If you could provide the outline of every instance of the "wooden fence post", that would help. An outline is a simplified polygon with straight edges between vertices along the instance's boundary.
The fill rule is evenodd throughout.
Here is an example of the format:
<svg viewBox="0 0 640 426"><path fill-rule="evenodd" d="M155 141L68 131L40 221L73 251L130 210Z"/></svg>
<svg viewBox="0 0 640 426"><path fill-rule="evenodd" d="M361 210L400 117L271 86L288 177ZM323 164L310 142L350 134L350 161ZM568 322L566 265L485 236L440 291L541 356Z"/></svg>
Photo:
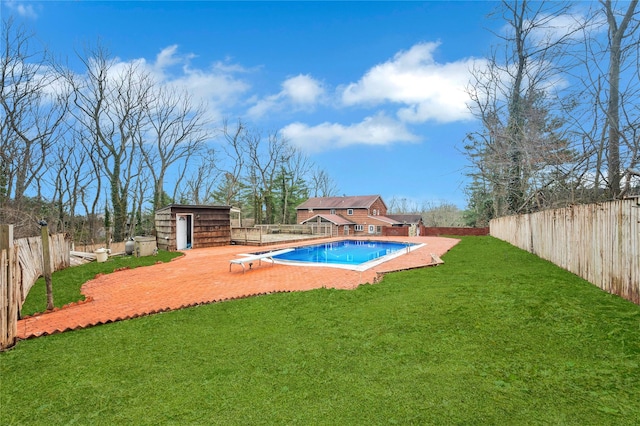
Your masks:
<svg viewBox="0 0 640 426"><path fill-rule="evenodd" d="M13 225L0 225L0 250L8 249L13 247Z"/></svg>
<svg viewBox="0 0 640 426"><path fill-rule="evenodd" d="M51 258L50 252L49 237L49 233L47 223L43 221L40 222L41 228L42 240L43 262L43 274L45 281L46 285L47 301L47 310L54 310L52 283Z"/></svg>
<svg viewBox="0 0 640 426"><path fill-rule="evenodd" d="M13 225L0 225L0 350L5 350L15 345L16 341L19 302L18 291L18 284L16 281L17 257L16 250L13 244Z"/></svg>

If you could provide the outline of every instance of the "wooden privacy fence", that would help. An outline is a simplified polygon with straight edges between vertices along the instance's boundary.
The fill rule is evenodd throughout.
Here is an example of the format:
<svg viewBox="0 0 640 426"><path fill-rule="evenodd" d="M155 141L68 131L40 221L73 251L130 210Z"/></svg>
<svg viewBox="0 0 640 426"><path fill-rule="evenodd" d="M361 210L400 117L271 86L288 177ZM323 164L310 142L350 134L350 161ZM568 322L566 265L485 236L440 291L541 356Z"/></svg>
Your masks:
<svg viewBox="0 0 640 426"><path fill-rule="evenodd" d="M15 240L14 244L18 249L18 257L20 273L20 294L21 298L20 305L21 306L33 285L39 277L43 275L44 268L43 263L42 237L29 237ZM70 250L71 244L65 234L56 234L50 236L49 240L51 267L52 271L56 271L70 267Z"/></svg>
<svg viewBox="0 0 640 426"><path fill-rule="evenodd" d="M552 262L577 275L606 291L620 296L640 305L640 198L635 198L594 204L570 206L562 209L549 210L525 215L511 216L494 219L490 222L490 234Z"/></svg>
<svg viewBox="0 0 640 426"><path fill-rule="evenodd" d="M0 351L15 345L17 329L17 322L22 305L34 283L42 275L44 270L43 262L42 237L34 237L12 240L12 229L2 224L0 235ZM70 266L70 241L62 234L57 234L49 237L51 267L53 271L63 269Z"/></svg>

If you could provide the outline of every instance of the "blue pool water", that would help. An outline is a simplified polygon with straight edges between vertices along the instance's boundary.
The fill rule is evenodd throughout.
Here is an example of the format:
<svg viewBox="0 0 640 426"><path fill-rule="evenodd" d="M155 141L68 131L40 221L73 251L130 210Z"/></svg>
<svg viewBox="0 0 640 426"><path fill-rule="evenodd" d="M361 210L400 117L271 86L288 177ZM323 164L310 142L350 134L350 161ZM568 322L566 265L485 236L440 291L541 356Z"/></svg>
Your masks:
<svg viewBox="0 0 640 426"><path fill-rule="evenodd" d="M356 266L399 252L403 253L410 250L416 244L384 241L373 241L343 240L340 241L300 247L296 248L292 251L274 256L274 260L282 260L289 261L331 265L343 265Z"/></svg>

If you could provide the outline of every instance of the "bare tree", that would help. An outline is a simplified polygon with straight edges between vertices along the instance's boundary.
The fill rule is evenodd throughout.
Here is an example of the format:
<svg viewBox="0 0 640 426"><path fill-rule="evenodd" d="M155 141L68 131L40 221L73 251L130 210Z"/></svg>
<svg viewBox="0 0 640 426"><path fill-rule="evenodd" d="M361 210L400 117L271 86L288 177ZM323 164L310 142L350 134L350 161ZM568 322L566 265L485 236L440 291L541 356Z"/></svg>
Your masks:
<svg viewBox="0 0 640 426"><path fill-rule="evenodd" d="M611 198L618 198L621 193L621 174L620 143L622 131L620 124L620 77L625 50L634 48L634 44L623 46L623 39L632 37L638 29L638 21L633 23L634 16L638 5L638 0L629 1L627 9L618 23L617 12L610 0L601 1L607 19L609 40L609 68L608 75L609 97L607 107L608 149L608 175L610 194ZM636 144L636 157L632 161L637 162L637 141ZM637 39L635 46L637 54Z"/></svg>
<svg viewBox="0 0 640 426"><path fill-rule="evenodd" d="M280 217L281 223L288 224L295 220L295 212L294 207L304 201L308 196L308 189L305 179L312 167L308 156L301 151L292 147L291 152L287 160L281 167L281 171L278 177L280 181Z"/></svg>
<svg viewBox="0 0 640 426"><path fill-rule="evenodd" d="M94 152L99 158L101 167L100 171L107 177L110 187L109 197L113 211L113 236L115 241L121 241L125 237L128 201L133 178L136 170L135 163L140 160L137 148L140 144L140 138L147 119L146 109L150 101L152 82L149 75L137 63L117 64L106 49L100 46L80 56L86 72L83 76L68 74L67 79L74 89L75 117L91 136Z"/></svg>
<svg viewBox="0 0 640 426"><path fill-rule="evenodd" d="M276 132L265 135L258 130L250 129L241 119L232 126L225 120L222 133L224 140L222 161L217 161L215 166L219 169L221 178L214 194L214 201L239 207L244 211L252 213L255 223L290 223L293 219L293 206L307 198L310 190L317 195L330 196L336 192L335 185L326 172L313 166L307 155L295 148Z"/></svg>
<svg viewBox="0 0 640 426"><path fill-rule="evenodd" d="M222 150L227 161L223 162L215 163L223 178L216 190L214 195L214 199L226 205L234 205L242 208L242 203L240 198L241 192L245 185L243 183L243 174L246 172L245 167L246 160L245 146L244 142L246 138L247 128L245 124L240 119L232 128L226 119L223 123L223 128L222 132L224 140L224 144Z"/></svg>
<svg viewBox="0 0 640 426"><path fill-rule="evenodd" d="M555 17L567 13L569 6L565 4L525 1L503 2L500 12L507 29L500 37L502 50L495 50L487 60L473 70L473 80L467 90L472 100L471 111L481 120L482 128L478 131L468 135L465 149L472 166L475 189L489 186L493 200L491 204L481 203L492 207L493 213L489 216L515 213L530 210L531 195L545 186L550 166L557 166L571 160L571 153L563 120L555 112L558 108L555 104L558 95L552 90L560 78L561 69L556 61L570 44L578 27L568 29L562 34L553 31Z"/></svg>
<svg viewBox="0 0 640 426"><path fill-rule="evenodd" d="M290 144L275 131L267 135L266 144L260 132L255 131L246 133L244 140L244 145L250 166L250 184L256 184L255 199L260 201L260 206L259 213L264 206L265 217L255 216L256 223L260 223L260 219L264 219L267 223L273 223L274 219L274 193L277 176L281 169L282 165L287 163L293 154Z"/></svg>
<svg viewBox="0 0 640 426"><path fill-rule="evenodd" d="M104 195L103 190L104 182L103 184L104 175L101 170L101 160L96 151L100 148L94 143L94 139L86 129L80 127L75 133L74 138L78 145L82 147L85 156L89 161L85 164L91 168L91 174L92 178L86 185L79 188L80 192L80 202L82 203L87 220L86 223L87 231L83 233L84 241L94 241L98 234L99 227L99 209L106 210L106 202L103 206L102 201Z"/></svg>
<svg viewBox="0 0 640 426"><path fill-rule="evenodd" d="M202 155L197 156L200 160L196 167L191 167L192 171L186 181L186 189L180 193L179 199L195 204L205 204L215 202L213 201L221 202L226 205L232 205L232 202L224 200L224 195L221 196L222 200L216 197L215 186L219 179L221 172L213 166L218 163L217 158L217 154L215 150L209 149ZM228 194L224 190L221 194Z"/></svg>
<svg viewBox="0 0 640 426"><path fill-rule="evenodd" d="M439 203L427 202L423 203L422 210L422 217L426 226L441 227L458 227L463 225L464 223L462 211L455 205L451 203L443 201L437 202Z"/></svg>
<svg viewBox="0 0 640 426"><path fill-rule="evenodd" d="M628 171L637 166L640 141L638 137L640 122L640 75L638 69L640 65L640 36L637 5L637 1L621 4L602 1L591 10L584 28L581 49L573 53L579 65L571 77L578 83L573 85L574 94L564 102L567 106L565 115L571 122L572 131L580 143L575 146L579 162L574 165L569 196L573 202L588 202L618 198L632 190L632 182L638 178Z"/></svg>
<svg viewBox="0 0 640 426"><path fill-rule="evenodd" d="M0 201L10 199L18 204L30 189L34 191L37 198L41 196L38 181L46 171L46 162L53 145L63 136L66 129L64 122L67 111L67 94L64 86L60 84L60 77L55 71L47 52L43 50L34 50L30 44L34 38L23 27L19 27L11 20L3 21L1 34L2 58L0 62L0 110L2 114L0 125L0 154L3 191Z"/></svg>
<svg viewBox="0 0 640 426"><path fill-rule="evenodd" d="M336 182L331 177L325 169L317 167L312 170L310 178L309 186L313 197L327 197L336 196L338 193L338 188Z"/></svg>
<svg viewBox="0 0 640 426"><path fill-rule="evenodd" d="M389 202L389 213L398 214L415 214L420 212L420 209L418 205L415 201L405 197L393 196Z"/></svg>
<svg viewBox="0 0 640 426"><path fill-rule="evenodd" d="M154 210L162 207L165 177L170 167L180 161L188 164L191 158L197 155L210 135L205 118L205 105L195 105L192 99L187 92L181 92L165 86L156 85L155 92L145 111L148 124L148 128L138 140L139 147L154 183L153 206Z"/></svg>
<svg viewBox="0 0 640 426"><path fill-rule="evenodd" d="M143 213L144 206L148 200L154 196L154 181L151 171L145 167L144 162L138 162L139 169L137 174L137 178L134 183L134 188L131 189L130 201L131 209L129 213L128 226L126 229L126 236L130 238L136 235L143 235L152 230L155 226L144 226L145 217L149 217Z"/></svg>
<svg viewBox="0 0 640 426"><path fill-rule="evenodd" d="M56 231L61 232L68 232L74 235L77 228L76 213L79 209L83 197L88 193L88 189L92 183L96 181L95 172L87 152L83 147L82 140L77 132L69 132L73 137L59 142L55 148L55 157L49 166L49 173L51 177L53 192L52 200L57 208L58 219Z"/></svg>

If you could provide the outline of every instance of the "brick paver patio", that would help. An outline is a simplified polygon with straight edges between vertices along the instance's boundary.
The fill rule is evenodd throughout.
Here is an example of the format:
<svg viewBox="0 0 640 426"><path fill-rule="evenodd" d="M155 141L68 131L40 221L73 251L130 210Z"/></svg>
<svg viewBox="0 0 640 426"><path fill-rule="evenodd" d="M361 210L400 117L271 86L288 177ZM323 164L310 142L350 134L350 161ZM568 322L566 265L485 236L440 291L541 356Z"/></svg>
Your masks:
<svg viewBox="0 0 640 426"><path fill-rule="evenodd" d="M362 272L328 267L298 266L276 264L272 266L268 261L243 274L242 269L236 265L229 272L229 261L242 253L281 249L294 244L266 247L230 246L188 250L185 255L170 262L102 275L84 284L81 290L87 300L55 311L24 318L18 322L18 337L23 339L83 328L196 305L275 292L302 291L321 288L353 289L362 284L376 282L383 273L426 266L433 264L432 254L440 257L458 243L457 239L434 237L388 237L375 239L394 241L406 241L426 244L426 246L388 261Z"/></svg>

